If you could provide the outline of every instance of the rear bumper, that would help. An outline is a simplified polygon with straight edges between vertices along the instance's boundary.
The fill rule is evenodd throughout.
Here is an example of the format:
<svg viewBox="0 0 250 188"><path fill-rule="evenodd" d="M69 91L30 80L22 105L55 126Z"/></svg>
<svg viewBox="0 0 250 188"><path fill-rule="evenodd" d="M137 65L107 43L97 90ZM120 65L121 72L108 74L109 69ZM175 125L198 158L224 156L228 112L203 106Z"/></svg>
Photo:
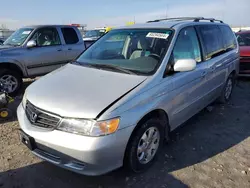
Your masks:
<svg viewBox="0 0 250 188"><path fill-rule="evenodd" d="M90 137L72 134L56 130L50 131L38 128L32 125L27 118L24 110L21 103L17 111L18 119L20 126L21 130L30 137L34 140L35 146L32 150L33 154L34 154L40 158L54 164L58 166L81 174L93 176L104 174L120 167L123 165L123 159L127 143L131 133L132 133L133 127L129 127L118 131L114 134L106 136L98 137Z"/></svg>

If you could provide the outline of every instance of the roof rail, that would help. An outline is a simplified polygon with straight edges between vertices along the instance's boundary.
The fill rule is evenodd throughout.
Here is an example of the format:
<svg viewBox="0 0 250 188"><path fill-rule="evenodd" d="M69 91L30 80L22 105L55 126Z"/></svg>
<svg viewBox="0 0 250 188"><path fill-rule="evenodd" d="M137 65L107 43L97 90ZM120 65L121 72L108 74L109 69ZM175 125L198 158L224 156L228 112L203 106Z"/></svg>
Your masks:
<svg viewBox="0 0 250 188"><path fill-rule="evenodd" d="M219 21L217 22L224 23L222 20L219 20L212 18L196 17L178 17L176 18L168 18L160 19L149 21L146 22L149 23L155 22L166 21L170 21L172 20L177 21L192 20L195 22L200 22L198 21L206 20L212 22Z"/></svg>

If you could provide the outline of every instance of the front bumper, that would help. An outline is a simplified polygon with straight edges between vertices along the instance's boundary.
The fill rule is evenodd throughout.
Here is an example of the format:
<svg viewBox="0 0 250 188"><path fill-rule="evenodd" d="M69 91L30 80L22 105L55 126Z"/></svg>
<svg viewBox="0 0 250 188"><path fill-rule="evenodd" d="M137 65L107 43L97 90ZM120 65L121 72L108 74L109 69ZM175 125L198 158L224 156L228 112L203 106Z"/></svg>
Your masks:
<svg viewBox="0 0 250 188"><path fill-rule="evenodd" d="M128 141L134 127L129 127L118 131L114 134L106 136L100 137L90 137L72 134L56 130L50 131L44 129L38 128L32 125L27 118L24 110L21 103L17 110L17 115L21 130L28 135L34 139L36 146L32 152L39 157L58 166L81 174L94 176L104 174L120 167L123 165L123 159L125 151Z"/></svg>

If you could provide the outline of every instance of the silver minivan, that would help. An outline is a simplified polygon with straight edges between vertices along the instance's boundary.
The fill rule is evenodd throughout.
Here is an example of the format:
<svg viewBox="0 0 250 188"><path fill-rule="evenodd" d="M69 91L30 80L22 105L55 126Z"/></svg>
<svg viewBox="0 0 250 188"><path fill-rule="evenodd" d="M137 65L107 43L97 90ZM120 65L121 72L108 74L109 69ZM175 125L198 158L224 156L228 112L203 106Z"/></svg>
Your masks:
<svg viewBox="0 0 250 188"><path fill-rule="evenodd" d="M39 79L27 88L22 102L18 108L18 118L21 129L20 133L22 142L37 156L58 166L86 175L101 175L123 166L135 172L139 172L148 168L155 160L165 139L168 139L169 133L211 103L218 99L225 104L230 98L239 69L239 49L235 36L229 26L218 20L201 18L177 18L151 21L144 24L114 29L102 37L85 51L73 62Z"/></svg>

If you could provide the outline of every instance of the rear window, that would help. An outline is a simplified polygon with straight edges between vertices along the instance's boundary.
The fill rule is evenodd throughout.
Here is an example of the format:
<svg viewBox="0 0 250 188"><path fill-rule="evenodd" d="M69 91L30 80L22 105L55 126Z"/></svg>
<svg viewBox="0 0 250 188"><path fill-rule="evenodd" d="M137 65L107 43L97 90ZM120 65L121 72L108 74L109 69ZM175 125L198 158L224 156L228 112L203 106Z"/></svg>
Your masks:
<svg viewBox="0 0 250 188"><path fill-rule="evenodd" d="M63 36L66 44L74 44L78 43L79 40L76 32L73 28L62 28L61 31L62 29Z"/></svg>
<svg viewBox="0 0 250 188"><path fill-rule="evenodd" d="M236 36L237 34L237 39L240 46L250 46L250 33L237 33Z"/></svg>
<svg viewBox="0 0 250 188"><path fill-rule="evenodd" d="M202 38L205 45L206 53L206 59L210 59L212 58L223 51L224 51L224 46L223 41L222 34L218 26L209 26L205 25L207 26L201 26L199 27L201 32Z"/></svg>
<svg viewBox="0 0 250 188"><path fill-rule="evenodd" d="M227 26L219 26L221 30L224 43L224 46L226 50L235 49L236 47L236 43L237 45L235 38L235 37L231 29L232 28L230 28Z"/></svg>

